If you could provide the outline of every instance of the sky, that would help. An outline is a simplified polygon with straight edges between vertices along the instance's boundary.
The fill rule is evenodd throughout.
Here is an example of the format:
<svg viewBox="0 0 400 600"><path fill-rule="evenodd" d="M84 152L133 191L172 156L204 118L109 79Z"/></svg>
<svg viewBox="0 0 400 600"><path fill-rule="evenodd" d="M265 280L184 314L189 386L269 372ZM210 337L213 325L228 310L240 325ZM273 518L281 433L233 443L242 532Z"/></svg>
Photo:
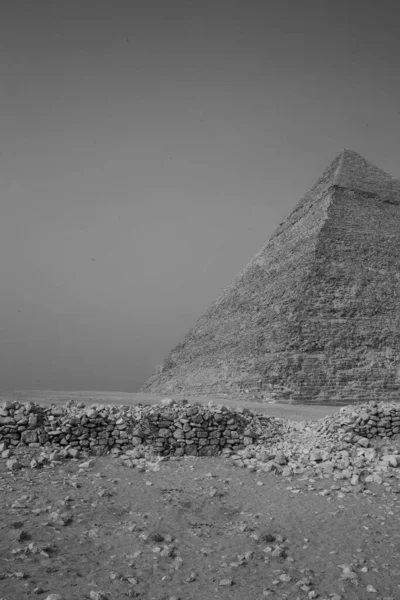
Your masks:
<svg viewBox="0 0 400 600"><path fill-rule="evenodd" d="M326 0L128 0L14 0L0 7L0 390L91 390L135 392L238 272L243 269L341 149L350 148L400 179L400 38L398 31L400 12L398 1Z"/></svg>

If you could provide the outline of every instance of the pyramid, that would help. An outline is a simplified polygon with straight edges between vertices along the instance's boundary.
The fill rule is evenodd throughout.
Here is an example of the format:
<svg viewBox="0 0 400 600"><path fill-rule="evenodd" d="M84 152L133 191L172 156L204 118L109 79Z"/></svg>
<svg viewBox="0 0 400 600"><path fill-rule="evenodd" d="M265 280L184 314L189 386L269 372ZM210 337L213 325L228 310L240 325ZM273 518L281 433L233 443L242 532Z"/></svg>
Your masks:
<svg viewBox="0 0 400 600"><path fill-rule="evenodd" d="M352 151L345 149L338 155L251 261L224 290L192 328L181 343L172 350L162 366L143 384L142 391L151 393L241 397L288 403L342 405L373 400L400 400L400 182Z"/></svg>

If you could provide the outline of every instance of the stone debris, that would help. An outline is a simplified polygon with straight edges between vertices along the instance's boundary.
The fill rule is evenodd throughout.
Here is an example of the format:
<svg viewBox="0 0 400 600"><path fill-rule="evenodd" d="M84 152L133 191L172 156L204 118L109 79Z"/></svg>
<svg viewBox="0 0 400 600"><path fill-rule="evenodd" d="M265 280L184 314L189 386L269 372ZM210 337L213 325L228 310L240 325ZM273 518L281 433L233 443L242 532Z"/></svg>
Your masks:
<svg viewBox="0 0 400 600"><path fill-rule="evenodd" d="M306 474L320 478L331 476L336 480L346 480L349 485L342 486L342 491L362 491L366 482L383 484L385 478L400 482L400 438L399 434L400 414L400 406L396 404L371 402L366 404L343 407L337 414L318 420L309 422L299 430L298 424L287 421L283 427L281 438L276 442L267 445L258 443L250 445L236 453L231 454L230 459L237 466L259 472L274 472L286 477L293 475Z"/></svg>

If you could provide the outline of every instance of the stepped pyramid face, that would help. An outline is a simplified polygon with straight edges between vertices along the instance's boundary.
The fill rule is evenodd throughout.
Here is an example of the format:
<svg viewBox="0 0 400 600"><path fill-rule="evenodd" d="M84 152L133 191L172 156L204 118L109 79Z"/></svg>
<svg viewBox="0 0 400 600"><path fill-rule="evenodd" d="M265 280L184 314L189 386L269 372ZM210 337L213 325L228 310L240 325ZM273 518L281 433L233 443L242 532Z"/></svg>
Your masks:
<svg viewBox="0 0 400 600"><path fill-rule="evenodd" d="M400 400L400 182L350 150L344 150L334 160L311 189L278 228L269 241L212 304L179 345L171 351L164 364L142 387L142 391L167 394L246 396L291 403L343 404L374 399L385 400Z"/></svg>

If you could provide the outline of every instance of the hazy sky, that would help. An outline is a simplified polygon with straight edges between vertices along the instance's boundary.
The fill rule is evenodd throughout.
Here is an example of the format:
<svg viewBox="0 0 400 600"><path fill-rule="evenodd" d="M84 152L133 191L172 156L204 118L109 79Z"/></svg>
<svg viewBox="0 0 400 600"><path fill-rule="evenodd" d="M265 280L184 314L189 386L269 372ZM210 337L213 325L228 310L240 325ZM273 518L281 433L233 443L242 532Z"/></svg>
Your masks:
<svg viewBox="0 0 400 600"><path fill-rule="evenodd" d="M34 389L136 391L232 278L246 265L325 168L344 147L352 149L395 176L400 177L400 11L398 1L348 0L239 0L127 0L11 0L0 8L0 389Z"/></svg>

